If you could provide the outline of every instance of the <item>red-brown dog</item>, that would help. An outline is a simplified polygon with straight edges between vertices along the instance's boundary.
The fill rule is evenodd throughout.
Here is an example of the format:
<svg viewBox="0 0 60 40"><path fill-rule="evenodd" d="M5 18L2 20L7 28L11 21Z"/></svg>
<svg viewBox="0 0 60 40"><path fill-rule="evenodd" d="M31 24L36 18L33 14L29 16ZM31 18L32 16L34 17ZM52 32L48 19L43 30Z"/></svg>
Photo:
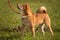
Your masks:
<svg viewBox="0 0 60 40"><path fill-rule="evenodd" d="M44 24L42 26L42 30L43 34L45 34L44 29L44 25L45 25L49 28L52 35L53 35L53 33L50 22L50 18L47 13L47 9L43 6L42 6L37 10L36 14L33 14L30 8L28 2L27 4L23 4L23 5L18 4L17 6L21 11L22 19L22 23L24 26L29 25L31 28L33 36L35 36L35 26L37 25Z"/></svg>

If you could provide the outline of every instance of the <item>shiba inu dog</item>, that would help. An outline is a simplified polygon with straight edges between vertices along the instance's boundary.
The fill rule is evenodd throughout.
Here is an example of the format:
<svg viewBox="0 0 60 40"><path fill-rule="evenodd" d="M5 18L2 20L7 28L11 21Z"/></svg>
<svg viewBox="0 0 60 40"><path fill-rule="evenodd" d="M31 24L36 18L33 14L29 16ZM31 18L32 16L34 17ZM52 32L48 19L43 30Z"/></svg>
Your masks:
<svg viewBox="0 0 60 40"><path fill-rule="evenodd" d="M29 25L31 28L33 36L35 36L35 26L37 25L44 24L42 26L42 30L43 34L45 34L44 29L44 25L45 25L49 28L52 35L53 35L53 33L50 22L50 17L48 16L46 7L42 6L36 11L36 14L33 14L28 3L26 4L20 5L19 3L17 6L19 10L20 8L22 16L22 21L24 26L28 24L29 24Z"/></svg>

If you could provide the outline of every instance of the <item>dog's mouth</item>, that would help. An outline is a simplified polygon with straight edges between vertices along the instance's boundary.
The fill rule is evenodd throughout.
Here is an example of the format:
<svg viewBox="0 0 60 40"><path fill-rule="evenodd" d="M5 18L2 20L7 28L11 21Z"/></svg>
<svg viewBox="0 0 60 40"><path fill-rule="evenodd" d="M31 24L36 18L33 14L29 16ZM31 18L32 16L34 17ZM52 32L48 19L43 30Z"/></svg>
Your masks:
<svg viewBox="0 0 60 40"><path fill-rule="evenodd" d="M17 8L21 10L23 10L23 5L17 4Z"/></svg>

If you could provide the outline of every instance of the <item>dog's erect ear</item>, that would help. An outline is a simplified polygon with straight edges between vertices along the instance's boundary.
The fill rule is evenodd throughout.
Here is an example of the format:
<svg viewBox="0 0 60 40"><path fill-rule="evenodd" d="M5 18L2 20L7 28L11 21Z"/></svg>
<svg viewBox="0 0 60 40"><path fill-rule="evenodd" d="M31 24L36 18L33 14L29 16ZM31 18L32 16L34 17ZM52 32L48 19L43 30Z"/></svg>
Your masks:
<svg viewBox="0 0 60 40"><path fill-rule="evenodd" d="M25 4L27 12L29 15L32 15L32 12L29 4L27 3Z"/></svg>
<svg viewBox="0 0 60 40"><path fill-rule="evenodd" d="M29 4L27 3L25 5L27 10L28 8L29 10Z"/></svg>

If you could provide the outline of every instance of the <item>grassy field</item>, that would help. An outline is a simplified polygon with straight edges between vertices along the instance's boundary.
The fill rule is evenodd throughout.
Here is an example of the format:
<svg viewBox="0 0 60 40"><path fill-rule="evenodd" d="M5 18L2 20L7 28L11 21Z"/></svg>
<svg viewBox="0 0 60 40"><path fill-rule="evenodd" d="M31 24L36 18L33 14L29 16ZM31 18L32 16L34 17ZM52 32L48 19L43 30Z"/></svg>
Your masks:
<svg viewBox="0 0 60 40"><path fill-rule="evenodd" d="M43 36L41 31L39 32L40 31L36 32L36 37L34 38L33 39L30 29L27 33L26 31L24 37L21 36L21 32L19 31L20 32L13 31L15 32L11 31L11 29L16 28L19 26L17 25L21 25L21 17L20 19L21 15L19 14L17 14L11 10L8 4L8 0L0 0L0 40L60 40L60 0L10 0L12 5L13 6L15 10L19 12L19 10L17 8L17 3L18 3L22 4L28 2L29 3L31 8L34 13L35 13L38 8L42 5L46 6L46 7L48 11L48 13L51 19L51 25L54 32L54 36L51 36L50 32L46 29L47 31L46 30L46 34L47 35ZM29 28L29 27L28 26L28 28Z"/></svg>

